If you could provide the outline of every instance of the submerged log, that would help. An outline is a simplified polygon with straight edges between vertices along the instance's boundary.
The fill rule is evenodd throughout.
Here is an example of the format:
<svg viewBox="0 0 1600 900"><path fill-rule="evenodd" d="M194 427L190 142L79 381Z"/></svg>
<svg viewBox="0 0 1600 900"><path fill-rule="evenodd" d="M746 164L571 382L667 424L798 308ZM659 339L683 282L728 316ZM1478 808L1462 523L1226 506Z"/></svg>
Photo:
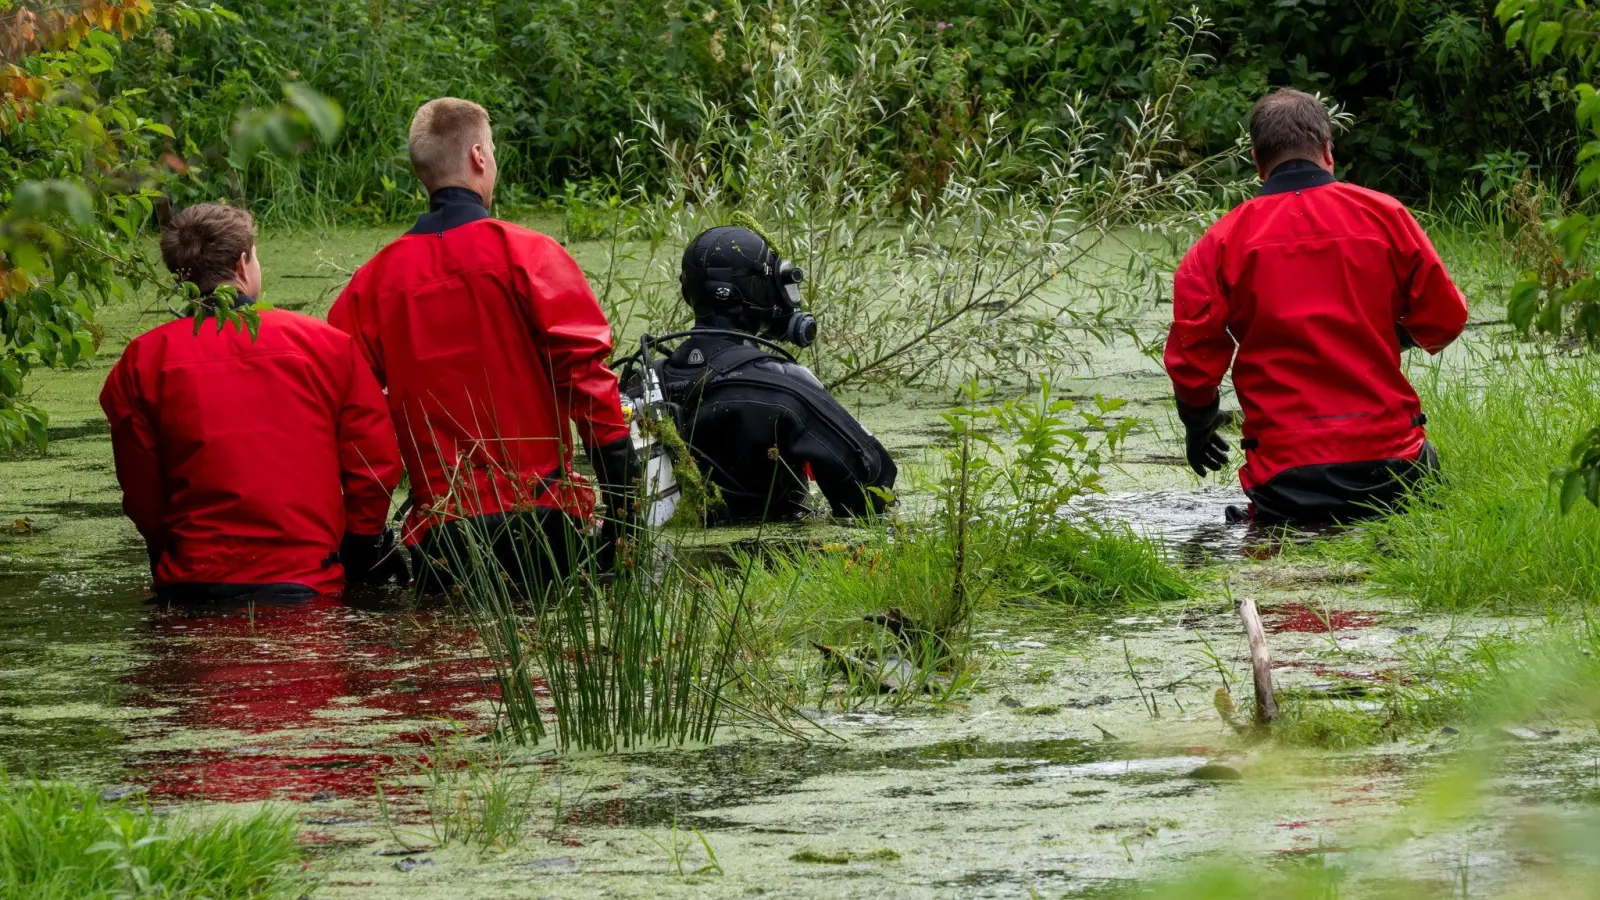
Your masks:
<svg viewBox="0 0 1600 900"><path fill-rule="evenodd" d="M1250 644L1256 704L1256 721L1258 725L1270 725L1276 720L1278 711L1273 691L1271 672L1272 663L1263 625L1253 599L1245 598L1239 603L1238 612L1243 624Z"/></svg>

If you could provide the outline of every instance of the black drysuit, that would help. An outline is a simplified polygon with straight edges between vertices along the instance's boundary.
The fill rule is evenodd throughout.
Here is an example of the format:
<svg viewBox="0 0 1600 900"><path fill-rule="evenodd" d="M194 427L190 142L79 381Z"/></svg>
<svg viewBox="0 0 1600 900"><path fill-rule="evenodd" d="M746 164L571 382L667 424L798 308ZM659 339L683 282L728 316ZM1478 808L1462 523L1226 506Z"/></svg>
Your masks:
<svg viewBox="0 0 1600 900"><path fill-rule="evenodd" d="M693 334L656 367L666 400L676 407L678 427L702 471L720 491L726 507L712 514L720 522L791 519L809 513L807 469L827 498L834 516L859 516L883 511L898 472L886 449L824 387L807 368L770 351L723 335Z"/></svg>

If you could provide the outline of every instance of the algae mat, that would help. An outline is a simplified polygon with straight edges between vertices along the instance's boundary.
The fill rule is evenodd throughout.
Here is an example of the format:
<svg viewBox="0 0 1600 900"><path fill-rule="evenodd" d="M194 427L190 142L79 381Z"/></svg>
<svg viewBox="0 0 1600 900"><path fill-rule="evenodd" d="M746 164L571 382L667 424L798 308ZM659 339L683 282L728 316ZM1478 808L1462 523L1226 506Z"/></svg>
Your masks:
<svg viewBox="0 0 1600 900"><path fill-rule="evenodd" d="M1424 787L1456 754L1461 737L1447 732L1345 752L1296 750L1241 739L1213 708L1217 687L1243 691L1246 649L1225 591L1255 597L1265 610L1283 689L1330 693L1357 709L1405 677L1417 646L1439 637L1530 626L1518 619L1452 619L1408 613L1403 602L1373 596L1348 568L1276 558L1277 537L1221 524L1222 507L1241 499L1231 485L1197 490L1176 454L1165 381L1156 362L1125 346L1095 347L1084 371L1062 382L1067 393L1129 397L1126 413L1146 420L1111 476L1112 493L1073 513L1125 520L1164 539L1211 587L1199 601L1102 618L1041 614L983 621L983 669L974 692L946 709L829 706L806 711L819 727L810 743L731 729L714 746L593 758L529 754L502 774L527 786L531 810L522 840L505 853L441 845L421 764L442 732L482 735L490 725L495 685L467 630L448 613L385 594L253 609L171 610L147 602L139 539L120 516L106 432L94 399L119 343L160 318L130 305L109 311L106 351L84 369L39 375L37 399L54 413L50 454L0 460L0 656L0 762L9 772L85 780L145 792L155 805L207 815L266 801L294 807L319 859L315 897L772 896L1102 896L1225 858L1284 870L1310 864L1348 869L1349 885L1402 876L1449 893L1471 871L1473 894L1492 895L1538 866L1516 843L1517 816L1559 819L1585 811L1570 799L1596 789L1594 729L1561 725L1507 739L1488 812L1404 836ZM385 239L383 232L265 240L269 297L286 308L324 309L341 276ZM847 400L897 455L913 464L943 448L945 395L907 393L854 395Z"/></svg>

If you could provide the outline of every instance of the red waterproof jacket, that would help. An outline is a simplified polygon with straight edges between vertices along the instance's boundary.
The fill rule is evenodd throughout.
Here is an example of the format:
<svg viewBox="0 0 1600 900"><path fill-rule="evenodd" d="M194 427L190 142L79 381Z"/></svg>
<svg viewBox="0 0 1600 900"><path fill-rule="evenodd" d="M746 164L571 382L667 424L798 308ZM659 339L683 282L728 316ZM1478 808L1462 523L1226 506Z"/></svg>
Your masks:
<svg viewBox="0 0 1600 900"><path fill-rule="evenodd" d="M1247 460L1239 478L1246 491L1295 466L1416 458L1425 437L1419 399L1402 371L1397 324L1428 352L1437 353L1461 334L1467 318L1466 304L1419 225L1400 202L1384 194L1343 183L1309 161L1295 160L1276 168L1258 196L1242 204L1212 226L1185 257L1175 275L1174 320L1165 349L1165 363L1179 403L1202 408L1212 403L1231 361L1235 391L1244 414L1243 431Z"/></svg>
<svg viewBox="0 0 1600 900"><path fill-rule="evenodd" d="M573 447L570 422L576 422L586 448L599 447L627 437L616 377L605 364L612 348L610 327L579 266L556 241L539 233L491 218L474 192L453 186L434 193L429 214L358 270L329 313L330 323L354 336L387 393L415 499L405 541L416 544L432 523L446 517L487 515L545 506L587 518L594 505L593 490L570 475Z"/></svg>
<svg viewBox="0 0 1600 900"><path fill-rule="evenodd" d="M150 547L156 587L178 584L300 584L323 593L341 590L344 576L335 556L345 533L381 534L401 468L395 435L379 388L351 338L317 319L286 311L263 311L257 340L231 323L219 332L213 323L184 319L161 325L131 342L111 372L100 399L111 426L114 455L126 511Z"/></svg>

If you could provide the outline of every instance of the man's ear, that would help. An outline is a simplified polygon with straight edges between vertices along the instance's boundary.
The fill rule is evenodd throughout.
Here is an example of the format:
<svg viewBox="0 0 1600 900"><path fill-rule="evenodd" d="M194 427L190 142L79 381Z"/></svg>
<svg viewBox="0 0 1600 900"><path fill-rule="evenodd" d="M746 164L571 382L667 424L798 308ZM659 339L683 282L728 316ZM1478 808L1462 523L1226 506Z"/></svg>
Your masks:
<svg viewBox="0 0 1600 900"><path fill-rule="evenodd" d="M486 172L488 167L487 156L482 144L474 144L469 153L471 163L475 173L482 173Z"/></svg>
<svg viewBox="0 0 1600 900"><path fill-rule="evenodd" d="M243 284L247 277L249 263L254 251L254 247L242 253L236 261L235 268L235 282L239 284Z"/></svg>
<svg viewBox="0 0 1600 900"><path fill-rule="evenodd" d="M1334 168L1334 164L1333 147L1331 141L1324 141L1319 162L1331 172Z"/></svg>
<svg viewBox="0 0 1600 900"><path fill-rule="evenodd" d="M1250 155L1253 163L1258 173L1258 177L1264 182L1269 174L1264 170L1258 157L1255 149L1252 147L1250 151Z"/></svg>

